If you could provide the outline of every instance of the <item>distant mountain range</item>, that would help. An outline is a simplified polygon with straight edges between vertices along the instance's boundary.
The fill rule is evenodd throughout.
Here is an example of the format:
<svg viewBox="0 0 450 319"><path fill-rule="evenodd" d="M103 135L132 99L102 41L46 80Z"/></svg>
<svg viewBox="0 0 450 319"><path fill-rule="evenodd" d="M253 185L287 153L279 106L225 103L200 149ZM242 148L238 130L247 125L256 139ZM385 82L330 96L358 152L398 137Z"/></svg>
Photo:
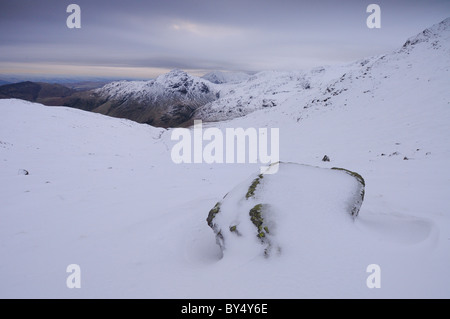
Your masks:
<svg viewBox="0 0 450 319"><path fill-rule="evenodd" d="M55 84L28 81L0 86L0 99L15 98L36 102L51 106L67 106L121 118L125 118L159 127L170 127L186 125L192 117L196 109L202 106L220 98L219 87L214 83L210 82L208 78L217 83L233 83L249 78L243 73L225 73L217 71L209 73L202 78L190 75L180 70L174 70L155 79L144 81L117 81L108 83L94 82L69 83L65 84Z"/></svg>
<svg viewBox="0 0 450 319"><path fill-rule="evenodd" d="M74 85L51 84L39 82L24 82L0 86L0 98L17 98L54 106L61 105L99 113L115 117L124 118L159 127L173 127L190 125L193 119L201 119L207 121L227 120L247 115L257 110L276 107L288 100L296 99L301 102L298 107L302 109L325 107L335 104L345 105L348 98L366 94L370 95L375 91L385 86L386 80L396 74L400 62L409 66L405 73L411 73L413 69L428 73L443 72L443 69L431 70L432 66L440 63L430 63L430 57L445 64L450 53L447 47L450 17L441 22L408 39L401 48L393 52L360 60L350 64L331 67L320 67L304 71L280 72L261 72L253 75L215 71L200 77L192 76L181 70L174 70L155 79L144 81L115 81L99 87L99 82Z"/></svg>

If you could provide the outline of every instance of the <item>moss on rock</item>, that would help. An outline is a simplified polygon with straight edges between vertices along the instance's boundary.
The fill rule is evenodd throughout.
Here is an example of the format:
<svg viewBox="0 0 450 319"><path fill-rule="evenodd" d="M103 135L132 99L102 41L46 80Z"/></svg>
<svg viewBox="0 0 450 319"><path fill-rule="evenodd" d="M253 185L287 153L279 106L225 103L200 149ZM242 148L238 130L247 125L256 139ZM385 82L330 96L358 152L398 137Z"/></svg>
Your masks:
<svg viewBox="0 0 450 319"><path fill-rule="evenodd" d="M248 198L253 197L255 192L256 188L260 182L260 181L263 177L263 174L259 174L257 178L253 180L253 181L248 190L246 194L246 199L250 199Z"/></svg>
<svg viewBox="0 0 450 319"><path fill-rule="evenodd" d="M262 204L257 204L249 211L250 218L253 224L260 230L261 227L263 223L262 210Z"/></svg>
<svg viewBox="0 0 450 319"><path fill-rule="evenodd" d="M212 229L213 227L213 220L218 213L220 212L220 208L221 204L220 202L217 202L215 205L209 212L207 219L206 219L208 224Z"/></svg>
<svg viewBox="0 0 450 319"><path fill-rule="evenodd" d="M266 234L269 234L269 230L268 226L264 225L264 219L262 215L263 211L263 204L257 204L249 211L250 219L257 229L257 237L261 238L261 239L266 237Z"/></svg>
<svg viewBox="0 0 450 319"><path fill-rule="evenodd" d="M345 172L350 175L354 177L364 186L365 186L365 181L363 177L359 174L358 173L342 168L334 167L330 169L336 170L340 170Z"/></svg>

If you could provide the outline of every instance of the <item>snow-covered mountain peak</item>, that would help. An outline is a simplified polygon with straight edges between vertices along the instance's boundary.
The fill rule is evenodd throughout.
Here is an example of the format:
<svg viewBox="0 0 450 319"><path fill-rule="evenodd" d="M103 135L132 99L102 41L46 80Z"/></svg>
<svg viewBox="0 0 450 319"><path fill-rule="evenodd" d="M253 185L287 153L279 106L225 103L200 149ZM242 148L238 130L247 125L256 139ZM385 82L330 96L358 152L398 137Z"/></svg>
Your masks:
<svg viewBox="0 0 450 319"><path fill-rule="evenodd" d="M158 76L155 81L155 84L159 85L167 92L171 94L175 93L186 94L208 94L212 89L213 84L199 77L191 75L184 71L178 69L174 69L168 73Z"/></svg>
<svg viewBox="0 0 450 319"><path fill-rule="evenodd" d="M155 80L143 81L122 81L109 83L101 88L94 91L102 100L102 104L93 111L118 117L125 117L139 122L163 127L180 125L189 119L193 111L200 106L204 105L218 98L218 91L213 83L195 76L190 75L181 70L175 69L168 73L158 76Z"/></svg>
<svg viewBox="0 0 450 319"><path fill-rule="evenodd" d="M161 75L156 78L155 82L161 84L165 86L168 84L170 85L171 83L179 81L186 81L192 78L188 73L182 70L178 69L174 69L167 73Z"/></svg>
<svg viewBox="0 0 450 319"><path fill-rule="evenodd" d="M184 71L176 69L159 76L154 80L144 81L119 81L110 83L95 91L101 95L109 97L120 98L130 95L134 97L138 95L144 98L150 98L156 94L163 95L172 95L177 93L182 95L200 93L209 93L213 88L213 84L198 77L190 75Z"/></svg>

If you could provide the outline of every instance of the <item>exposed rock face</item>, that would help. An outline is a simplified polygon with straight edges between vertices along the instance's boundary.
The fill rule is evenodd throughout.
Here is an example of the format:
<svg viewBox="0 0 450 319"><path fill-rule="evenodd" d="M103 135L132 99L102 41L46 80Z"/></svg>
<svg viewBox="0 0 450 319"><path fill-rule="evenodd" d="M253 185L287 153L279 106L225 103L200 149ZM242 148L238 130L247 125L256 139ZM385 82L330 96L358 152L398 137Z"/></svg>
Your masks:
<svg viewBox="0 0 450 319"><path fill-rule="evenodd" d="M166 74L160 76L154 80L146 81L121 81L108 84L101 88L93 91L99 98L107 101L91 110L116 117L124 117L139 122L161 127L177 127L190 120L194 112L197 108L206 104L216 99L218 92L215 88L214 84L200 78L188 75L186 72L179 70L174 70Z"/></svg>
<svg viewBox="0 0 450 319"><path fill-rule="evenodd" d="M216 236L216 241L225 254L233 250L249 249L250 253L261 254L267 257L276 254L282 253L283 243L287 240L296 240L296 230L301 228L295 226L308 227L305 223L310 223L311 227L318 225L324 228L317 231L323 232L332 225L334 219L344 220L349 216L356 218L363 202L365 182L360 174L341 168L326 169L292 163L279 163L279 172L275 174L259 174L248 179L226 194L224 198L211 209L207 218L207 223L213 230Z"/></svg>

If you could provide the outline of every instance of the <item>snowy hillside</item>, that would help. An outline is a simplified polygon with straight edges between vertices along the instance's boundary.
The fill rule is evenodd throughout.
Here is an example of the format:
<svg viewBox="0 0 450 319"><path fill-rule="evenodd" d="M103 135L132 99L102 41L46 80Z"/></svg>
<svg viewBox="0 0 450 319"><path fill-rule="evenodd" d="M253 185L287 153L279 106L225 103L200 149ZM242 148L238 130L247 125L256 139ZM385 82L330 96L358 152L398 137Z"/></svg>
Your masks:
<svg viewBox="0 0 450 319"><path fill-rule="evenodd" d="M380 89L385 89L389 82L384 80L401 75L406 77L417 75L409 73L419 69L424 77L434 73L433 65L446 65L450 54L449 39L449 18L440 23L407 40L400 49L390 53L361 60L350 64L330 67L318 67L310 70L286 72L264 71L251 76L241 73L213 71L200 78L192 76L181 70L174 70L151 81L123 81L111 83L95 91L101 98L116 101L119 105L117 112L109 110L110 105L97 107L94 111L114 116L130 118L139 122L148 122L143 119L148 117L152 119L149 124L166 126L176 126L192 118L207 121L218 121L231 119L249 114L260 109L276 107L283 104L288 100L296 99L303 109L314 107L328 106L334 103L345 106L348 95L354 98L356 94L371 94ZM136 111L145 114L147 107L159 103L156 115L136 117ZM175 121L165 121L165 119L175 117ZM434 63L428 63L435 59Z"/></svg>
<svg viewBox="0 0 450 319"><path fill-rule="evenodd" d="M362 177L355 178L353 175L357 173L338 168L326 169L292 163L281 162L272 165L279 165L278 172L274 174L254 174L230 192L210 210L207 219L208 224L213 230L216 236L216 240L222 251L225 259L251 259L263 255L267 258L286 254L291 255L293 251L310 246L313 241L325 246L329 240L340 246L349 245L344 242L337 242L344 229L348 233L354 232L358 236L357 229L352 226L352 221L357 218L364 196L364 181ZM308 225L308 230L303 226ZM285 191L289 186L289 192Z"/></svg>
<svg viewBox="0 0 450 319"><path fill-rule="evenodd" d="M259 173L260 164L175 164L171 157L173 131L69 108L44 106L19 100L0 100L0 257L0 297L117 298L129 297L168 298L450 298L450 200L448 195L450 170L450 96L448 92L450 73L449 30L450 18L409 40L396 52L343 65L296 72L262 72L239 84L208 84L212 94L219 92L220 98L204 106L198 116L221 122L203 123L205 129L214 127L225 133L227 128L279 128L280 161L310 165L301 170L281 164L278 173L265 177L248 197L247 192ZM355 220L348 213L348 199L352 192L352 180L332 167L344 168L360 174L365 180L364 202ZM216 242L216 234L208 225L207 219L217 202L222 203L215 223L229 231L224 252ZM138 98L143 91L171 81L163 77L151 82L113 84L130 88L129 94ZM81 289L68 289L66 266L77 263L81 269ZM377 264L381 270L381 288L367 288L368 265ZM265 243L257 235L262 228L275 253L264 256ZM260 230L249 223L248 211L253 208L254 216L264 218ZM194 79L188 90L200 90L203 82ZM124 92L111 86L108 95ZM330 158L329 162L321 161L325 154Z"/></svg>
<svg viewBox="0 0 450 319"><path fill-rule="evenodd" d="M234 85L221 86L220 98L209 103L196 110L194 117L208 121L226 120L246 115L256 110L282 105L288 100L298 100L298 109L305 109L312 107L326 107L333 104L343 106L347 105L347 99L352 99L364 95L377 96L377 91L392 89L392 84L414 76L417 81L428 81L429 77L433 78L434 74L445 72L445 68L449 66L450 48L450 17L440 23L407 40L401 49L384 55L369 58L346 65L327 67L321 67L310 70L294 72L261 72L251 77L245 82ZM308 112L298 110L299 118ZM420 94L420 92L411 92L411 94ZM401 91L401 87L395 89Z"/></svg>

